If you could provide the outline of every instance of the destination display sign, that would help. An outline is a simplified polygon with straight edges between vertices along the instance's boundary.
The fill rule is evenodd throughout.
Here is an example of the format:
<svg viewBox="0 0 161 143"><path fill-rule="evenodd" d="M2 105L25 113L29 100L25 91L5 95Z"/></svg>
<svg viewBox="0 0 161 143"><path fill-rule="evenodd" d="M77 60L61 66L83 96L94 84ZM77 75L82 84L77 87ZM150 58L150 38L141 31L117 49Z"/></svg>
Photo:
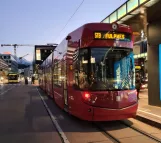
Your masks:
<svg viewBox="0 0 161 143"><path fill-rule="evenodd" d="M94 32L94 39L97 39L102 40L100 39L104 40L108 39L111 40L109 39L114 40L114 39L126 41L131 41L131 37L130 34L122 33L110 32L106 32L100 31L102 32Z"/></svg>

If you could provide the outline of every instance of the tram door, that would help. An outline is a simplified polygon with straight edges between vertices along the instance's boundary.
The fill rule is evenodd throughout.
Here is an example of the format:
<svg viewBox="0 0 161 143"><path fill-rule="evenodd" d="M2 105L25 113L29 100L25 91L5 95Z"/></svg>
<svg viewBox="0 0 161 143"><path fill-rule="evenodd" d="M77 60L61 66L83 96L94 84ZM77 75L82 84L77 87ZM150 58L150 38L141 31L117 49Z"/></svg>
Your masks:
<svg viewBox="0 0 161 143"><path fill-rule="evenodd" d="M62 69L63 68L62 72L63 71L62 75L63 81L63 87L64 101L65 105L68 105L68 99L67 86L67 71L66 60L64 60L62 67L63 65Z"/></svg>

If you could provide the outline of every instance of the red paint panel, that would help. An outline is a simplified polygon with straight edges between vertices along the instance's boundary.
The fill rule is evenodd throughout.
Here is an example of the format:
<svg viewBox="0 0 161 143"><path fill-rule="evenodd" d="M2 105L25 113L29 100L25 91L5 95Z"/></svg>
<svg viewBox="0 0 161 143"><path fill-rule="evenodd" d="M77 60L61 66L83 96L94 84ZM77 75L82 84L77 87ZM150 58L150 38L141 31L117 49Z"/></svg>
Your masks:
<svg viewBox="0 0 161 143"><path fill-rule="evenodd" d="M56 103L60 108L64 109L64 103L63 90L61 87L54 87L54 99Z"/></svg>
<svg viewBox="0 0 161 143"><path fill-rule="evenodd" d="M86 104L82 101L82 96L80 91L77 91L72 88L73 87L68 87L68 98L69 110L70 114L71 114L83 120L90 120L88 121L92 120L93 113L92 108L93 107ZM88 111L91 110L90 112Z"/></svg>
<svg viewBox="0 0 161 143"><path fill-rule="evenodd" d="M136 104L130 107L118 110L111 110L104 108L94 108L94 113L93 120L96 121L102 121L117 120L121 120L129 118L135 117L138 106L137 102Z"/></svg>
<svg viewBox="0 0 161 143"><path fill-rule="evenodd" d="M131 90L127 90L125 91L112 91L96 92L82 92L82 97L84 97L83 100L85 103L95 107L109 108L112 109L119 109L127 107L132 105L136 103L137 103L137 97L136 90L129 91ZM85 98L84 95L88 93L89 94L89 98Z"/></svg>

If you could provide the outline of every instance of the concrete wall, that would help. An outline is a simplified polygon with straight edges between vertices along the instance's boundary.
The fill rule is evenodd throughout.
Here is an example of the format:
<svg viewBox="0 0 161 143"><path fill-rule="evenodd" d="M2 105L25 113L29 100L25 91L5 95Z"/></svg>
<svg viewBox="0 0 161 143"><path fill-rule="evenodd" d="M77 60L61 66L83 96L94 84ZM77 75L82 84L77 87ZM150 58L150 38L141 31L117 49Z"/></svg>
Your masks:
<svg viewBox="0 0 161 143"><path fill-rule="evenodd" d="M152 105L161 106L159 86L160 82L159 84L159 44L161 44L161 0L160 2L153 6L154 7L149 8L147 12L148 20L148 56L148 71L149 91L148 89L149 95L149 104Z"/></svg>

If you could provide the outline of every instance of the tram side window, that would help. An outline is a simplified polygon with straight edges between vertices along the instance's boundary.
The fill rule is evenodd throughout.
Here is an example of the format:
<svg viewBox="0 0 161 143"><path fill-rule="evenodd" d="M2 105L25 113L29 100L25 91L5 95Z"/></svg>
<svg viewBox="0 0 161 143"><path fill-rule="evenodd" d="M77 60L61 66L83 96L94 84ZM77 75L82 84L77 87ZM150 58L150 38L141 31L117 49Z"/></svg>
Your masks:
<svg viewBox="0 0 161 143"><path fill-rule="evenodd" d="M61 66L61 62L59 62L58 65L58 85L61 86L61 69L62 71Z"/></svg>
<svg viewBox="0 0 161 143"><path fill-rule="evenodd" d="M50 80L50 67L48 67L47 71L48 69L47 73L48 83Z"/></svg>
<svg viewBox="0 0 161 143"><path fill-rule="evenodd" d="M49 79L51 83L52 79L52 67L50 67L49 76L50 79Z"/></svg>
<svg viewBox="0 0 161 143"><path fill-rule="evenodd" d="M53 80L55 85L61 86L61 62L60 61L56 61L54 65L54 79Z"/></svg>
<svg viewBox="0 0 161 143"><path fill-rule="evenodd" d="M62 61L61 70L61 77L60 78L62 82L63 80L63 83L66 78L66 71L67 73L66 68L66 61L64 61L66 60Z"/></svg>
<svg viewBox="0 0 161 143"><path fill-rule="evenodd" d="M88 87L88 83L87 85L88 81L87 77L88 69L88 49L80 49L79 54L79 56L76 62L75 67L74 77L75 79L75 84L81 89L89 88Z"/></svg>
<svg viewBox="0 0 161 143"><path fill-rule="evenodd" d="M53 81L56 86L58 83L58 61L55 61L54 64L54 72Z"/></svg>

